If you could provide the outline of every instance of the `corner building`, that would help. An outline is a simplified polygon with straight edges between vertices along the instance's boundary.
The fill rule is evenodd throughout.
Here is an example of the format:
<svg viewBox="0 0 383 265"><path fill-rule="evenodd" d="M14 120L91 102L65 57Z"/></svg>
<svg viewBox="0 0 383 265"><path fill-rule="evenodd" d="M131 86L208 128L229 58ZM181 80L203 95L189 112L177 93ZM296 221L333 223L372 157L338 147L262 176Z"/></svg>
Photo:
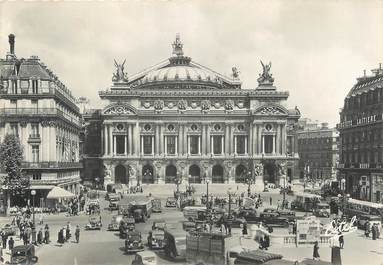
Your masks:
<svg viewBox="0 0 383 265"><path fill-rule="evenodd" d="M340 133L340 162L339 166L340 178L345 180L345 187L342 187L352 198L375 202L383 202L383 116L382 112L383 104L383 70L380 63L379 68L372 70L373 75L367 76L365 73L364 76L358 78L356 83L349 92L344 101L344 106L340 113L340 122L337 126Z"/></svg>
<svg viewBox="0 0 383 265"><path fill-rule="evenodd" d="M80 170L83 166L79 162L79 132L81 128L80 123L80 112L70 91L48 67L36 56L32 56L26 59L17 57L15 53L15 35L9 35L10 50L7 54L5 59L0 59L0 141L3 141L5 134L12 134L17 135L24 150L24 158L22 164L22 169L30 179L30 189L36 189L36 205L44 204L44 199L49 191L56 185L75 193L78 191L80 180Z"/></svg>
<svg viewBox="0 0 383 265"><path fill-rule="evenodd" d="M296 135L296 125L301 113L296 109L287 109L286 104L289 93L277 89L273 84L273 78L270 72L270 65L263 65L264 71L258 80L259 86L255 89L242 89L237 70L233 68L231 77L222 75L193 61L183 53L183 46L178 35L173 45L173 56L155 66L129 77L124 72L124 65L115 63L117 70L113 77L113 83L110 89L99 92L100 97L109 103L101 112L102 126L102 162L105 173L104 183L108 182L135 185L139 183L173 183L180 179L184 183L203 183L208 180L212 183L241 183L251 176L256 184L265 181L279 184L278 166L283 167L289 181L298 178L298 157ZM262 168L262 173L255 175L256 167Z"/></svg>

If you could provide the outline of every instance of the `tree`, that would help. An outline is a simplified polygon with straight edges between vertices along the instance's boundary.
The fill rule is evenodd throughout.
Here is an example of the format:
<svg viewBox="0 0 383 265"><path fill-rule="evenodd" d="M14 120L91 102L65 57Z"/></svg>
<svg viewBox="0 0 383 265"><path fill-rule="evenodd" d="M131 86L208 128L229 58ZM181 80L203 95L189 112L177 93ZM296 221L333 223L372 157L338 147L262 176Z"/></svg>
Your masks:
<svg viewBox="0 0 383 265"><path fill-rule="evenodd" d="M22 174L21 165L23 158L23 149L17 136L11 134L7 134L4 139L0 146L0 165L1 169L7 173L4 184L11 193L15 195L18 194L22 194L29 185L29 178L28 178Z"/></svg>

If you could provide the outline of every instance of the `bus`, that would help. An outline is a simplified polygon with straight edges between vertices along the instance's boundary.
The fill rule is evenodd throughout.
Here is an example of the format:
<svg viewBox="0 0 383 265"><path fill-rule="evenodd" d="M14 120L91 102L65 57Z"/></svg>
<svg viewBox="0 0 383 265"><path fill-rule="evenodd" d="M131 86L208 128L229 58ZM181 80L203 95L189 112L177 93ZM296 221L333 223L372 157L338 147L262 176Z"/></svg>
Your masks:
<svg viewBox="0 0 383 265"><path fill-rule="evenodd" d="M298 193L296 194L296 198L291 204L291 209L296 210L300 210L308 212L314 210L317 204L321 202L321 198L323 198L319 195L308 193Z"/></svg>
<svg viewBox="0 0 383 265"><path fill-rule="evenodd" d="M379 216L383 219L383 204L353 199L350 198L345 204L344 206L344 210L347 215L351 216L355 215L359 217L359 216L364 215L372 215Z"/></svg>

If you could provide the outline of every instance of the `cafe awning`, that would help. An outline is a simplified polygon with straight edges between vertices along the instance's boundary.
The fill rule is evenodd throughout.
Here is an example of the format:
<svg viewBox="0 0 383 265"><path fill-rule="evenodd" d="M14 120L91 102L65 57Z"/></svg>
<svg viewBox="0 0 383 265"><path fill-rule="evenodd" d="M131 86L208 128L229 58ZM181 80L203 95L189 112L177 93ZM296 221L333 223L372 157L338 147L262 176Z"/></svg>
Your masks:
<svg viewBox="0 0 383 265"><path fill-rule="evenodd" d="M54 187L47 195L47 199L61 199L72 198L76 196L76 195L60 187Z"/></svg>

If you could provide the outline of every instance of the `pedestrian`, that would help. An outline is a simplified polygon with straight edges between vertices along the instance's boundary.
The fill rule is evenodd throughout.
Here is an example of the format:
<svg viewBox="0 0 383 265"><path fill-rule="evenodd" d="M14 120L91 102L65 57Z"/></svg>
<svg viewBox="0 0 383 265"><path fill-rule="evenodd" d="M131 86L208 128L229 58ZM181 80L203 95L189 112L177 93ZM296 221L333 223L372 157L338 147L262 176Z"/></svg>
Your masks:
<svg viewBox="0 0 383 265"><path fill-rule="evenodd" d="M14 241L12 237L11 236L8 242L9 249L11 252L14 247Z"/></svg>
<svg viewBox="0 0 383 265"><path fill-rule="evenodd" d="M374 223L372 226L371 230L372 234L372 239L375 240L376 240L377 236L377 225Z"/></svg>
<svg viewBox="0 0 383 265"><path fill-rule="evenodd" d="M317 240L314 244L313 249L313 260L319 260L320 257L319 252L319 247L318 242Z"/></svg>
<svg viewBox="0 0 383 265"><path fill-rule="evenodd" d="M26 245L28 244L28 238L27 233L25 230L23 233L23 244Z"/></svg>
<svg viewBox="0 0 383 265"><path fill-rule="evenodd" d="M242 234L243 236L247 236L248 233L247 228L247 223L245 222L243 223Z"/></svg>
<svg viewBox="0 0 383 265"><path fill-rule="evenodd" d="M78 224L76 227L75 234L76 242L79 243L80 235L80 228Z"/></svg>
<svg viewBox="0 0 383 265"><path fill-rule="evenodd" d="M270 197L269 199L270 207L272 204L272 197Z"/></svg>
<svg viewBox="0 0 383 265"><path fill-rule="evenodd" d="M39 216L39 224L42 225L43 223L43 219L44 217L42 211Z"/></svg>
<svg viewBox="0 0 383 265"><path fill-rule="evenodd" d="M49 244L50 242L50 238L49 240L50 235L49 228L48 224L46 224L44 230L44 242L45 244Z"/></svg>
<svg viewBox="0 0 383 265"><path fill-rule="evenodd" d="M259 249L263 250L265 247L265 242L264 235L262 235L259 240Z"/></svg>
<svg viewBox="0 0 383 265"><path fill-rule="evenodd" d="M268 250L268 247L270 247L270 237L267 235L265 235L265 239L264 242L265 246L265 250Z"/></svg>
<svg viewBox="0 0 383 265"><path fill-rule="evenodd" d="M277 202L277 209L278 211L281 205L281 201L279 199Z"/></svg>
<svg viewBox="0 0 383 265"><path fill-rule="evenodd" d="M4 233L6 232L2 232L2 245L4 249L6 249L8 236Z"/></svg>
<svg viewBox="0 0 383 265"><path fill-rule="evenodd" d="M341 232L340 231L338 235L339 235L338 241L339 239L339 245L341 249L343 249L344 243L344 238Z"/></svg>
<svg viewBox="0 0 383 265"><path fill-rule="evenodd" d="M365 236L368 237L369 237L371 226L370 228L370 224L368 220L365 224Z"/></svg>
<svg viewBox="0 0 383 265"><path fill-rule="evenodd" d="M38 244L42 244L43 242L43 234L42 229L41 227L37 235L37 240Z"/></svg>

